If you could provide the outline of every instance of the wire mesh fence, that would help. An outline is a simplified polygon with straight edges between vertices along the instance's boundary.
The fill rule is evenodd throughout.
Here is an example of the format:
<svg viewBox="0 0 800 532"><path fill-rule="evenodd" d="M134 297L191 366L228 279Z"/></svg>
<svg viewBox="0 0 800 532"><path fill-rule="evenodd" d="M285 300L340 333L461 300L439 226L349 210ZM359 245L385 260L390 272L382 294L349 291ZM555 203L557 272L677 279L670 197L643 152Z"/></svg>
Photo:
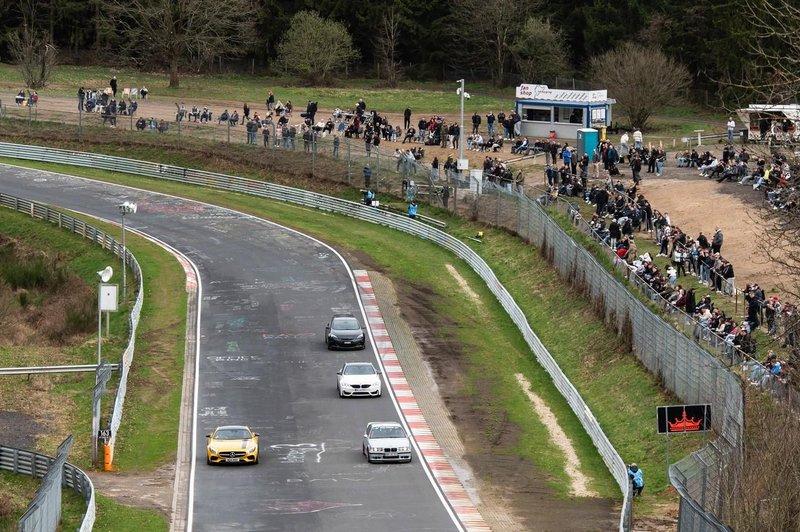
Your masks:
<svg viewBox="0 0 800 532"><path fill-rule="evenodd" d="M648 305L661 303L645 291L645 298L635 296L620 279L627 279L636 284L626 266L613 273L564 231L537 199L528 197L512 184L484 180L481 174L467 177L452 173L436 176L413 161L384 156L379 150L360 148L352 138L334 147L332 139L317 139L301 146L268 145L265 149L280 158L295 157L296 164L306 164L312 177L320 164L325 164L325 177L357 185L363 178L365 187L403 196L428 197L435 205L438 201L452 211L483 223L509 229L535 245L565 279L584 292L605 319L629 345L640 361L685 403L709 403L714 405L713 427L718 436L711 453L708 447L672 465L670 477L682 497L680 523L709 523L710 531L721 525L715 515L722 515L719 476L710 472L723 470L741 455L744 412L741 381L735 371L745 359L723 348L714 356L695 342L696 325L689 316L669 322L655 313ZM364 211L331 198L322 200L318 194L206 172L111 157L97 157L87 162L78 153L18 146L13 149L18 157L24 149L32 152L27 157L136 173L289 200L360 217L411 232L407 224L370 210ZM551 204L580 229L589 234L587 224L567 202L557 201ZM421 185L454 184L453 193L446 200L417 185L417 176ZM434 229L423 231L426 238L434 239ZM631 508L626 498L622 520ZM362 171L365 167L370 170L369 182ZM627 478L621 475L621 487L627 484ZM555 363L551 374L561 373ZM414 234L421 228L415 225Z"/></svg>
<svg viewBox="0 0 800 532"><path fill-rule="evenodd" d="M124 250L126 267L130 269L136 284L137 297L129 317L129 332L128 343L121 357L119 366L120 372L111 417L107 427L112 430L109 443L112 463L116 446L116 438L122 419L127 388L127 382L135 351L135 340L143 302L144 291L140 265L127 246ZM123 257L123 247L114 237L78 219L44 205L21 198L0 193L0 205L56 225L93 242L110 251L118 257Z"/></svg>
<svg viewBox="0 0 800 532"><path fill-rule="evenodd" d="M522 333L532 352L547 371L591 438L624 495L619 528L623 532L631 529L631 492L624 462L612 445L579 393L532 330L523 312L483 259L460 240L426 223L395 213L388 212L365 205L295 188L209 172L117 157L32 146L0 143L0 155L110 170L211 187L295 203L314 208L338 213L396 229L436 243L463 259L478 273L501 303ZM474 195L461 203L469 206L474 200Z"/></svg>
<svg viewBox="0 0 800 532"><path fill-rule="evenodd" d="M0 469L42 479L41 485L18 523L18 531L23 532L37 532L58 529L61 515L61 487L68 487L83 497L87 505L87 510L80 529L81 532L87 532L92 529L95 517L94 491L92 482L84 472L66 462L73 443L73 438L71 434L59 445L55 458L29 451L4 446L0 446Z"/></svg>

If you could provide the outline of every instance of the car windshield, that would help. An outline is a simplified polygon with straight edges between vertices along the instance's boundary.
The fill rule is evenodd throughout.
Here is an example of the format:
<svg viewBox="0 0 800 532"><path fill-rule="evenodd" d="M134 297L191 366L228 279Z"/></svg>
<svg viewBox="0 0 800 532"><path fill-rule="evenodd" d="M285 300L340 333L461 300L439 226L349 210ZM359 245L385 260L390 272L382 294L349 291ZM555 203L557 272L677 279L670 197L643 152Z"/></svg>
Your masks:
<svg viewBox="0 0 800 532"><path fill-rule="evenodd" d="M228 428L224 429L218 429L214 435L214 439L221 440L227 440L250 439L252 436L249 430L242 428Z"/></svg>
<svg viewBox="0 0 800 532"><path fill-rule="evenodd" d="M353 365L347 365L342 373L345 375L372 375L376 373L376 372L373 366L369 364L355 364Z"/></svg>
<svg viewBox="0 0 800 532"><path fill-rule="evenodd" d="M354 318L337 318L333 320L332 328L338 330L356 330L360 329L358 321Z"/></svg>
<svg viewBox="0 0 800 532"><path fill-rule="evenodd" d="M402 427L394 426L379 426L377 427L373 427L370 434L370 438L378 439L379 438L404 438L406 435L404 430Z"/></svg>

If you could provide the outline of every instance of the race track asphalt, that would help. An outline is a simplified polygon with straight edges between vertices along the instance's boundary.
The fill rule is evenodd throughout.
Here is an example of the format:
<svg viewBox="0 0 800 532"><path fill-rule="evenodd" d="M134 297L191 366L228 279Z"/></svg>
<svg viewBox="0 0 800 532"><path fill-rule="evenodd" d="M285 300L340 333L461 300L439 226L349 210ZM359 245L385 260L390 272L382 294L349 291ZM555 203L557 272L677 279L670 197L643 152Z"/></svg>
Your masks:
<svg viewBox="0 0 800 532"><path fill-rule="evenodd" d="M198 268L202 289L197 410L193 529L204 531L316 531L439 531L459 529L415 453L412 464L368 464L361 454L361 439L366 422L400 419L391 397L339 399L335 387L336 372L345 361L377 360L371 344L363 351L327 351L323 340L325 324L333 311L352 310L364 322L349 268L333 250L312 239L276 225L228 210L144 191L29 169L0 166L0 192L119 222L118 205L126 200L138 203L138 213L126 217L126 225L161 240L185 254ZM261 464L252 466L206 466L204 435L222 424L245 424L261 434ZM118 272L111 282L120 282Z"/></svg>

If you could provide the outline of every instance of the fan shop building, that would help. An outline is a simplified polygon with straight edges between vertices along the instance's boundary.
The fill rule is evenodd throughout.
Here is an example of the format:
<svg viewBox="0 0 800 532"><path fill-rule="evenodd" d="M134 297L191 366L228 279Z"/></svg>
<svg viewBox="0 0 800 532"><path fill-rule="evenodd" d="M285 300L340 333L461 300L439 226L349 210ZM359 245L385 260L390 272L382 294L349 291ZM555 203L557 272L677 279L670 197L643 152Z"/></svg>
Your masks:
<svg viewBox="0 0 800 532"><path fill-rule="evenodd" d="M563 89L551 89L546 85L536 85L524 84L516 87L516 100L515 109L521 118L520 131L522 136L541 138L556 138L575 139L579 129L590 128L599 129L610 125L612 120L612 107L617 101L608 98L606 90L590 91Z"/></svg>

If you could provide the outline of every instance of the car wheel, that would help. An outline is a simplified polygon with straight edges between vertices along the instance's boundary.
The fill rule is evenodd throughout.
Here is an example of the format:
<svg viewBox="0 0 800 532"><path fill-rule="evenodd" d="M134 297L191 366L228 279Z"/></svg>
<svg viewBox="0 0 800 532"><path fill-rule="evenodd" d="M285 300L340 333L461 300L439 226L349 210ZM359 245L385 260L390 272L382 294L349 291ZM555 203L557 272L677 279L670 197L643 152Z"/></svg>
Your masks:
<svg viewBox="0 0 800 532"><path fill-rule="evenodd" d="M363 343L360 347L361 350L364 350L366 347L365 343L364 345Z"/></svg>
<svg viewBox="0 0 800 532"><path fill-rule="evenodd" d="M260 455L258 454L257 453L256 458L253 463L255 465L259 464L259 459Z"/></svg>
<svg viewBox="0 0 800 532"><path fill-rule="evenodd" d="M210 459L210 458L207 457L207 465L213 465Z"/></svg>

